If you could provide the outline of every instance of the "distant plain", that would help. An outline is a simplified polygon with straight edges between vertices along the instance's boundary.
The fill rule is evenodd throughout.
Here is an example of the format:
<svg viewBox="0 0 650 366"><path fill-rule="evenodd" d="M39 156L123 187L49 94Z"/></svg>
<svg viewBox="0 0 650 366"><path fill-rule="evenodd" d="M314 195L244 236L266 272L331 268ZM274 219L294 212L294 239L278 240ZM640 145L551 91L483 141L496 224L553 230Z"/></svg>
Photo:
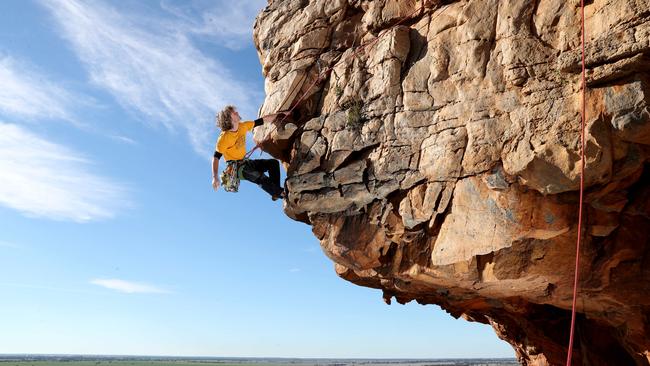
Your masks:
<svg viewBox="0 0 650 366"><path fill-rule="evenodd" d="M309 359L277 358L193 358L171 357L109 356L74 356L40 355L36 356L26 355L0 355L0 366L513 366L519 364L513 359L431 359L427 360L413 359Z"/></svg>

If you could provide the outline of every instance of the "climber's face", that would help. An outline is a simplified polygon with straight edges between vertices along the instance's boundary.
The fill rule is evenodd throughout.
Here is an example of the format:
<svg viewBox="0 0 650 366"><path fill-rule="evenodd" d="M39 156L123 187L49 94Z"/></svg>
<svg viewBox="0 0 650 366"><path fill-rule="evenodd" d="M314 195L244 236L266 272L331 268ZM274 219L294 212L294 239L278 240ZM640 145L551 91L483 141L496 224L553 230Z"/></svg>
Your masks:
<svg viewBox="0 0 650 366"><path fill-rule="evenodd" d="M237 110L235 110L231 112L231 117L233 128L230 130L235 131L238 129L239 122L241 121L241 118Z"/></svg>

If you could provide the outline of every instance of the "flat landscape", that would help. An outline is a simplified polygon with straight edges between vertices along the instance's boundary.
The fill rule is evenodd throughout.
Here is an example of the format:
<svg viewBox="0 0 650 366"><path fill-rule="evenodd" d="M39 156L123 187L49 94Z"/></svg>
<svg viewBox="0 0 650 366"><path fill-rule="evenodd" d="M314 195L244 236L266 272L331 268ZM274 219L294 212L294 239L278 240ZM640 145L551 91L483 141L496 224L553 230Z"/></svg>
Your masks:
<svg viewBox="0 0 650 366"><path fill-rule="evenodd" d="M99 356L62 356L0 355L0 366L243 366L247 365L258 366L361 366L369 365L378 366L509 366L518 365L515 359L432 359L428 360L412 359L302 359L280 358L189 358L163 357Z"/></svg>

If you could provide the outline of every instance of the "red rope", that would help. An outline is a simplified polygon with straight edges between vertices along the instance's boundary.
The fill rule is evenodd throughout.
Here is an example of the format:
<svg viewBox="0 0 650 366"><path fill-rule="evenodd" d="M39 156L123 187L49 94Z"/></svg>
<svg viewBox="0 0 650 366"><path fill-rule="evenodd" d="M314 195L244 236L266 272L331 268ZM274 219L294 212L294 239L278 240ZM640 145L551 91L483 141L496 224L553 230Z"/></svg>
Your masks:
<svg viewBox="0 0 650 366"><path fill-rule="evenodd" d="M358 55L359 53L367 47L372 47L380 38L389 33L389 30L401 24L417 12L424 10L424 0L420 7L415 9L415 10L404 17L398 22L384 31L385 32L374 39L359 46L357 48L351 55L348 55L344 61L347 61L350 57ZM318 76L301 96L288 111L284 112L282 119L275 125L277 129L277 124L282 124L284 121L303 100L315 85L326 75L333 70L338 63L338 61L323 71ZM245 155L245 159L248 159L254 151L261 147L259 142L258 144ZM293 93L293 89L292 91L289 93Z"/></svg>
<svg viewBox="0 0 650 366"><path fill-rule="evenodd" d="M569 345L566 365L571 366L575 329L576 307L577 293L579 277L580 244L581 242L582 227L584 184L585 158L585 107L586 103L585 96L585 34L584 7L584 0L581 0L581 41L582 63L582 82L581 91L582 93L581 104L581 159L580 189L578 219L578 229L576 249L576 254L574 280L571 323Z"/></svg>

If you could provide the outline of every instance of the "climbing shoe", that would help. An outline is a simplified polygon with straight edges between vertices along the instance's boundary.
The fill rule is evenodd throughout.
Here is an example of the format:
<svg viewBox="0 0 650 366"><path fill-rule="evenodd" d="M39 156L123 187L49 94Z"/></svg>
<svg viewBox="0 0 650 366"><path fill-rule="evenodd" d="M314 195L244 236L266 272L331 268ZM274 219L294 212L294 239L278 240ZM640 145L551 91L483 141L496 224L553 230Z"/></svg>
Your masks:
<svg viewBox="0 0 650 366"><path fill-rule="evenodd" d="M275 201L279 199L284 199L286 196L285 192L283 190L280 194L272 195L272 200Z"/></svg>

